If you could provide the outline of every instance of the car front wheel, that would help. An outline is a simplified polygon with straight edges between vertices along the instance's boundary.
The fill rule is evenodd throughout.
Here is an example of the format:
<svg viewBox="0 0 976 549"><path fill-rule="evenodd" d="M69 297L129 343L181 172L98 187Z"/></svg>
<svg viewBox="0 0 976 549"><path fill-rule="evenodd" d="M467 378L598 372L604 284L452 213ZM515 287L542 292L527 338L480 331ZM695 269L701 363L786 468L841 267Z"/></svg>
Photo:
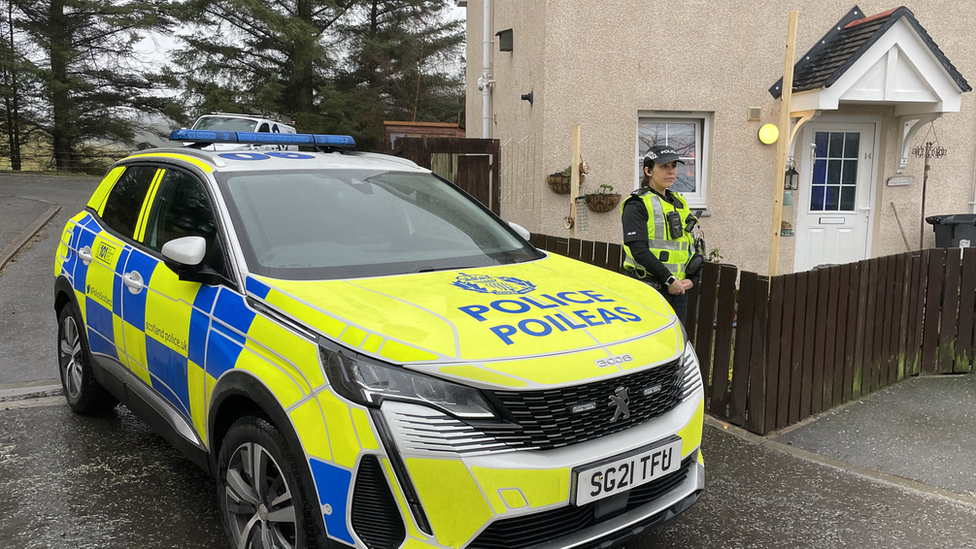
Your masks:
<svg viewBox="0 0 976 549"><path fill-rule="evenodd" d="M219 474L218 501L225 530L233 547L244 549L310 549L315 546L314 536L308 536L308 527L313 523L304 504L303 492L297 481L297 463L288 450L287 442L277 429L265 419L255 416L245 416L232 425L221 445L218 467Z"/></svg>
<svg viewBox="0 0 976 549"><path fill-rule="evenodd" d="M118 404L118 400L104 389L93 376L88 344L80 317L74 305L69 302L62 310L59 316L58 344L59 369L64 395L68 404L73 411L80 413L88 413L108 410L113 408Z"/></svg>

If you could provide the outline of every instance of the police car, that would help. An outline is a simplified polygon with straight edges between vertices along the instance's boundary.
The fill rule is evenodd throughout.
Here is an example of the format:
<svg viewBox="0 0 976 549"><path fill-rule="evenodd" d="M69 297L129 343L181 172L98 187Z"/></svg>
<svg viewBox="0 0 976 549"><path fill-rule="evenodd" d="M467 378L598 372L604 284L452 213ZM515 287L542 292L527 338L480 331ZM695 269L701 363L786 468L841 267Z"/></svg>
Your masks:
<svg viewBox="0 0 976 549"><path fill-rule="evenodd" d="M404 159L354 151L350 137L177 130L170 138L195 147L145 150L114 164L82 211L62 231L54 268L60 373L68 406L80 413L110 409L122 402L217 479L219 510L231 547L440 548L608 547L686 510L697 500L705 485L702 455L703 390L697 359L671 309L655 291L639 281L533 248L518 228L503 222L457 187ZM212 143L301 145L314 152L205 151Z"/></svg>
<svg viewBox="0 0 976 549"><path fill-rule="evenodd" d="M215 112L198 117L191 128L199 130L233 132L247 132L295 134L296 130L293 126L283 123L280 119L234 113ZM210 150L298 150L297 146L278 143L233 143L215 142L202 148Z"/></svg>

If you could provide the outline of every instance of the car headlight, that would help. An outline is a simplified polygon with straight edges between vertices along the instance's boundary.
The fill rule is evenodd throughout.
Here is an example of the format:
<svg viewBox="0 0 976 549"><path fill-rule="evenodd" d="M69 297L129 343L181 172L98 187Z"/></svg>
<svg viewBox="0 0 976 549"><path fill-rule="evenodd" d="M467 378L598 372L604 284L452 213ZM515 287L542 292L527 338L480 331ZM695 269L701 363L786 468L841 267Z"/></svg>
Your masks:
<svg viewBox="0 0 976 549"><path fill-rule="evenodd" d="M699 363L696 352L690 342L686 341L685 345L685 349L680 358L679 366L681 374L681 388L680 399L683 400L689 397L702 383Z"/></svg>
<svg viewBox="0 0 976 549"><path fill-rule="evenodd" d="M410 371L400 367L391 366L320 339L319 346L322 364L329 381L340 395L358 404L378 406L386 399L424 404L463 418L493 418L496 414L480 390Z"/></svg>

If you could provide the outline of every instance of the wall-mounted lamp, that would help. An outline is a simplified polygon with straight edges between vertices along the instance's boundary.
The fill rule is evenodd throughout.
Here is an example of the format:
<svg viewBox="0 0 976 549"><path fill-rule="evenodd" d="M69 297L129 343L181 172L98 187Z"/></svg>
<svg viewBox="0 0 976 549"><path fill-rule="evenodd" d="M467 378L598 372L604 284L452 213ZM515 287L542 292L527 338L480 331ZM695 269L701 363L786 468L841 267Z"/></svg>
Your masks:
<svg viewBox="0 0 976 549"><path fill-rule="evenodd" d="M498 37L499 51L505 52L509 52L513 51L513 29L500 30L494 35Z"/></svg>
<svg viewBox="0 0 976 549"><path fill-rule="evenodd" d="M784 175L784 193L782 205L782 217L780 237L790 237L794 236L793 224L793 217L794 203L791 191L797 190L799 174L795 168L795 163L791 157L788 161L788 168Z"/></svg>
<svg viewBox="0 0 976 549"><path fill-rule="evenodd" d="M533 106L534 97L534 93L535 92L531 91L529 93L521 95L521 100L525 100L529 102L531 107L532 104Z"/></svg>
<svg viewBox="0 0 976 549"><path fill-rule="evenodd" d="M779 128L774 124L765 124L761 126L758 132L758 138L762 143L767 145L775 143L779 136Z"/></svg>
<svg viewBox="0 0 976 549"><path fill-rule="evenodd" d="M786 191L797 190L798 186L799 173L795 168L795 163L791 157L788 161L788 167L786 172L784 175L784 188Z"/></svg>

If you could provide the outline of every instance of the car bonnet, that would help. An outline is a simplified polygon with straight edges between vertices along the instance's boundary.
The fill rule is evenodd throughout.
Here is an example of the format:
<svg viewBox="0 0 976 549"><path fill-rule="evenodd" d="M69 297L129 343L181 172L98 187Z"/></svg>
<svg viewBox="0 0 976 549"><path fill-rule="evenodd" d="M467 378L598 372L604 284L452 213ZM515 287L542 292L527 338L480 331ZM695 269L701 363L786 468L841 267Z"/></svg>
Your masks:
<svg viewBox="0 0 976 549"><path fill-rule="evenodd" d="M682 331L667 303L649 286L627 277L560 256L552 255L537 261L521 264L383 277L319 281L293 281L251 276L248 282L248 293L315 331L358 352L413 369L469 381L476 385L518 387L560 385L673 359L684 349Z"/></svg>

